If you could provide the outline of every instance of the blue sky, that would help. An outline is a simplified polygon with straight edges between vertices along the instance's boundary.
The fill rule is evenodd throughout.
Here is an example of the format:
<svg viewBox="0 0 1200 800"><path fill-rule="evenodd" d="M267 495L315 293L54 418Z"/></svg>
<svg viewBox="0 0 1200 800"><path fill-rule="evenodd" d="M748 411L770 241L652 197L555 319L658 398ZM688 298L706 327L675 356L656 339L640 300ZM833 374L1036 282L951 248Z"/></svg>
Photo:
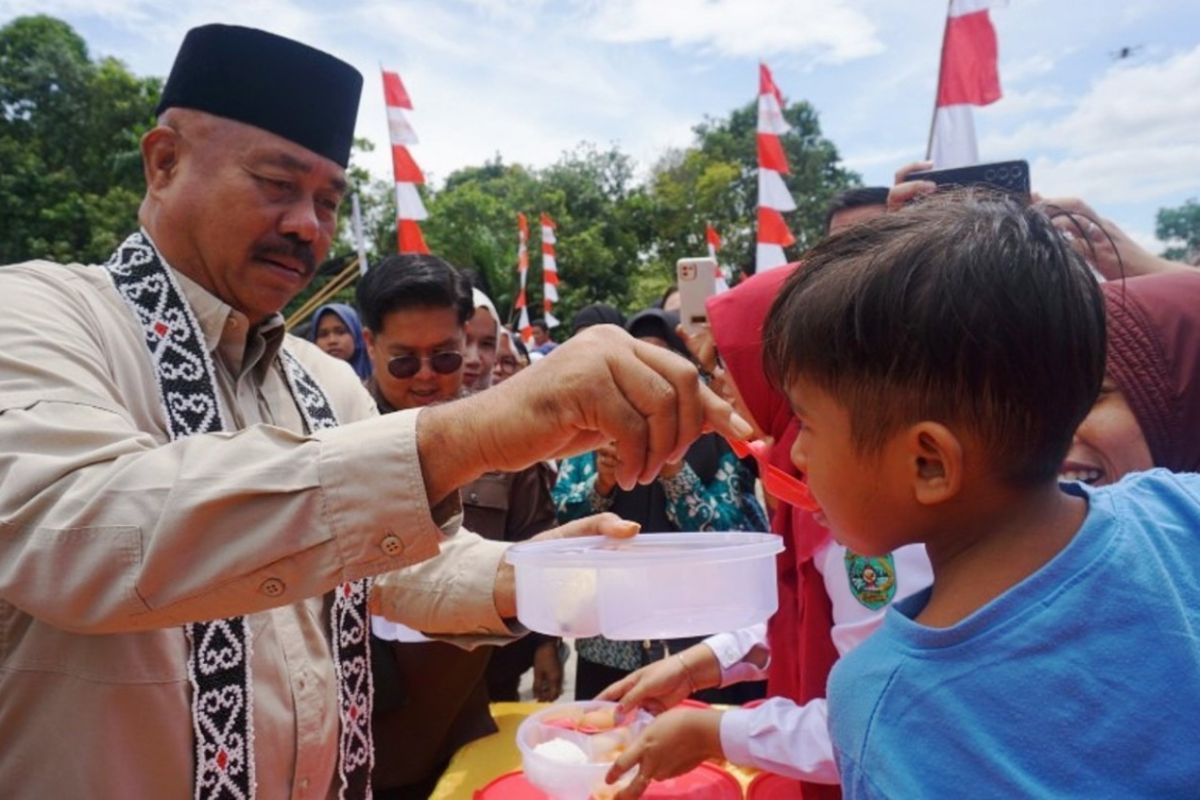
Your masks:
<svg viewBox="0 0 1200 800"><path fill-rule="evenodd" d="M411 120L421 139L412 152L434 183L456 169L500 154L507 161L546 165L580 140L617 144L647 169L664 148L688 144L691 127L706 115L719 116L755 97L757 60L767 61L786 97L807 99L817 108L824 132L867 183L890 183L894 168L923 155L929 125L946 3L942 0L345 0L339 3L298 0L244 0L235 5L197 0L0 0L0 22L25 13L49 13L71 22L97 54L118 56L139 74L166 75L183 34L193 25L219 21L259 26L329 50L359 67L367 78L357 132L384 146L387 133L378 66L400 71L416 107ZM1153 246L1154 211L1200 195L1200 4L1192 0L1013 0L991 10L999 38L1003 100L975 114L982 159L1029 159L1035 189L1048 196L1079 195L1141 242ZM390 174L389 152L382 146L366 164L382 178ZM1114 57L1123 46L1136 48L1128 59Z"/></svg>

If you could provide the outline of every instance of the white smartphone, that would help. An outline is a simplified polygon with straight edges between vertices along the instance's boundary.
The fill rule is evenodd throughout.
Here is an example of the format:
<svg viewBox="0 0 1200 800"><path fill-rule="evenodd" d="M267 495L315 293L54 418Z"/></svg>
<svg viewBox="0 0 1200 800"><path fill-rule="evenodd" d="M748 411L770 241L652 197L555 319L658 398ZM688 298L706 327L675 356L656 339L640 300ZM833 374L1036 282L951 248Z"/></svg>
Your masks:
<svg viewBox="0 0 1200 800"><path fill-rule="evenodd" d="M677 283L681 301L680 318L683 325L689 329L709 323L705 305L708 298L716 293L716 280L718 272L718 264L710 257L678 259L676 267Z"/></svg>

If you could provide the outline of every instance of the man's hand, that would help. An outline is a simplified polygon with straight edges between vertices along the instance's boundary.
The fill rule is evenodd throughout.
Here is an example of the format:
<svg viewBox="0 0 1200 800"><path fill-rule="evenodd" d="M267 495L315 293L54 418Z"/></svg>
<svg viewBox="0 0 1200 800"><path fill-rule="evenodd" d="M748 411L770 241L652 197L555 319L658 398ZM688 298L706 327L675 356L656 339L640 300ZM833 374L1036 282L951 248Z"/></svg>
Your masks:
<svg viewBox="0 0 1200 800"><path fill-rule="evenodd" d="M700 383L695 366L667 349L636 340L615 325L590 326L530 368L486 392L423 410L417 424L419 453L429 501L435 505L457 488L486 471L516 471L544 458L563 457L591 450L614 440L620 461L616 474L618 485L627 489L653 481L664 462L680 460L691 443L707 429L741 440L751 433L751 427L735 413L730 405Z"/></svg>
<svg viewBox="0 0 1200 800"><path fill-rule="evenodd" d="M1054 224L1066 237L1077 252L1108 280L1190 268L1186 265L1167 260L1148 252L1129 237L1112 221L1101 217L1085 202L1076 198L1039 199L1040 204L1051 217Z"/></svg>
<svg viewBox="0 0 1200 800"><path fill-rule="evenodd" d="M652 780L661 780L685 774L708 758L723 758L720 740L720 723L723 712L709 709L700 710L683 708L669 711L658 717L626 751L619 756L606 776L610 784L636 765L639 771L630 784L616 796L616 800L635 800L643 794Z"/></svg>
<svg viewBox="0 0 1200 800"><path fill-rule="evenodd" d="M602 513L570 522L532 537L529 541L537 541L593 535L603 535L618 539L630 538L639 532L640 524L623 520L613 513ZM516 618L515 580L514 568L503 557L497 568L493 594L496 610L501 618L507 619Z"/></svg>
<svg viewBox="0 0 1200 800"><path fill-rule="evenodd" d="M620 462L615 443L609 443L598 448L594 452L595 464L597 472L595 490L601 497L609 497L617 486L616 475Z"/></svg>
<svg viewBox="0 0 1200 800"><path fill-rule="evenodd" d="M535 650L533 665L533 690L535 699L540 702L552 702L562 694L563 674L563 667L559 657L559 641L555 639L541 643Z"/></svg>

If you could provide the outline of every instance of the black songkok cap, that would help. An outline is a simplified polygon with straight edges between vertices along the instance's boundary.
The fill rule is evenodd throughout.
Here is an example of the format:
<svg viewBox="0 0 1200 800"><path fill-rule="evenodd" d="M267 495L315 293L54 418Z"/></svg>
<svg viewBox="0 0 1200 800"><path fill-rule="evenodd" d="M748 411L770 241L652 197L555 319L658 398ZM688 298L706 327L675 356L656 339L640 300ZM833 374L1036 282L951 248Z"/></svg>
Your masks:
<svg viewBox="0 0 1200 800"><path fill-rule="evenodd" d="M163 91L157 115L172 107L193 109L242 122L274 133L346 167L349 159L363 78L354 67L324 52L292 40L252 28L213 24L191 29L185 37Z"/></svg>

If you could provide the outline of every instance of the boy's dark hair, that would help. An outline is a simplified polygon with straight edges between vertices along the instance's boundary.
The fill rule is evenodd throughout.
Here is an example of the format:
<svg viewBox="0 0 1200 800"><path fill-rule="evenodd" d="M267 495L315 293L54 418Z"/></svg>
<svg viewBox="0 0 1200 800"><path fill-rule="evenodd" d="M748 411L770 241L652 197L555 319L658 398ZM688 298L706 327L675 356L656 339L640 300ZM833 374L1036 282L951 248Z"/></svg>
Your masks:
<svg viewBox="0 0 1200 800"><path fill-rule="evenodd" d="M845 190L834 196L827 209L824 222L824 232L828 235L833 218L837 213L851 209L869 206L886 206L889 192L889 187L859 187Z"/></svg>
<svg viewBox="0 0 1200 800"><path fill-rule="evenodd" d="M899 212L886 214L828 238L806 254L803 265L787 279L764 327L764 365L773 381L786 388L799 376L831 394L849 413L854 440L860 453L874 452L902 426L926 419L966 427L989 448L998 473L1012 483L1033 484L1056 476L1075 431L1097 397L1105 368L1105 321L1103 297L1085 262L1059 234L1045 213L1012 197L971 190L938 193Z"/></svg>
<svg viewBox="0 0 1200 800"><path fill-rule="evenodd" d="M545 333L549 333L549 328L546 322L543 318L536 318L531 321L530 326L532 327L541 329Z"/></svg>
<svg viewBox="0 0 1200 800"><path fill-rule="evenodd" d="M395 311L413 308L452 308L456 311L459 324L464 324L475 311L470 282L447 262L437 256L408 254L391 256L369 270L357 283L356 300L365 327L375 331L381 330L385 316Z"/></svg>

